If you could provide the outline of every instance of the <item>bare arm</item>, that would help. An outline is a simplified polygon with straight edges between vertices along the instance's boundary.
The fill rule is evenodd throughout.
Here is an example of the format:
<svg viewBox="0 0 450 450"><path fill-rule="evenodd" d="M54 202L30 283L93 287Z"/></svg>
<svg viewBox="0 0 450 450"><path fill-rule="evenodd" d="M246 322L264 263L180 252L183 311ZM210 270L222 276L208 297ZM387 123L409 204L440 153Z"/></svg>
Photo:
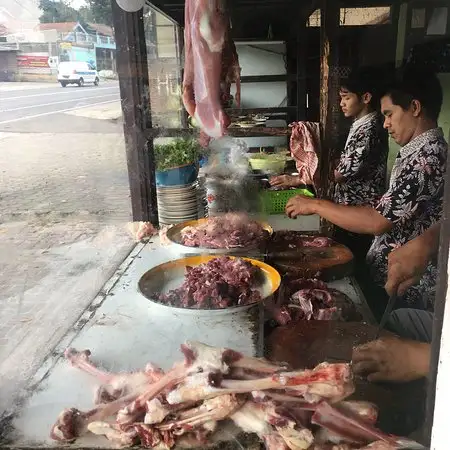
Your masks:
<svg viewBox="0 0 450 450"><path fill-rule="evenodd" d="M403 295L406 290L418 282L426 270L429 263L438 253L440 232L440 222L431 227L420 236L410 241L401 247L391 252L388 258L388 276L385 288L390 296L395 292L399 295Z"/></svg>
<svg viewBox="0 0 450 450"><path fill-rule="evenodd" d="M346 179L339 171L335 170L334 172L334 176L335 180L334 181L339 184L343 183L347 180Z"/></svg>
<svg viewBox="0 0 450 450"><path fill-rule="evenodd" d="M330 222L348 231L357 233L373 235L380 235L391 230L393 226L392 222L385 218L372 207L364 206L353 206L341 205L325 200L315 200L314 213L319 215Z"/></svg>
<svg viewBox="0 0 450 450"><path fill-rule="evenodd" d="M430 354L431 348L430 344L396 338L397 337L388 337L370 342L354 349L352 357L353 369L354 373L361 375L366 375L369 381L407 382L426 377L428 375L430 363Z"/></svg>

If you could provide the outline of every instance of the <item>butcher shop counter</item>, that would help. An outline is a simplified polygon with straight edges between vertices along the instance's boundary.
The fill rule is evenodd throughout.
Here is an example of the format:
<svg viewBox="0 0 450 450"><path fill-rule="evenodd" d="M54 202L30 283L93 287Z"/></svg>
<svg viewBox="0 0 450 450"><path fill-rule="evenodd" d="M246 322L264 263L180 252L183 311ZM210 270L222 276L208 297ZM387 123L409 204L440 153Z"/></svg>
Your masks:
<svg viewBox="0 0 450 450"><path fill-rule="evenodd" d="M2 428L6 431L5 440L14 448L44 448L56 445L49 437L49 430L63 408L76 407L82 410L90 410L93 405L93 392L96 382L89 376L73 368L62 357L65 349L72 347L81 350L90 349L94 360L99 362L105 368L114 372L130 371L142 368L150 361L164 369L170 368L180 357L180 344L187 340L198 340L213 345L233 348L247 354L260 356L263 352L263 323L254 322L250 316L255 312L237 318L233 314L203 317L162 313L151 309L150 302L138 292L138 281L145 272L160 264L177 258L173 251L160 244L159 237L146 244L138 244L121 266L47 359L30 382L29 387L17 404L17 408ZM358 305L365 309L364 300L354 280L346 278L330 283L331 286L342 291ZM96 437L79 439L74 445L80 447L110 447L109 441ZM289 223L302 227L302 221L292 221L278 217L271 222L278 228Z"/></svg>

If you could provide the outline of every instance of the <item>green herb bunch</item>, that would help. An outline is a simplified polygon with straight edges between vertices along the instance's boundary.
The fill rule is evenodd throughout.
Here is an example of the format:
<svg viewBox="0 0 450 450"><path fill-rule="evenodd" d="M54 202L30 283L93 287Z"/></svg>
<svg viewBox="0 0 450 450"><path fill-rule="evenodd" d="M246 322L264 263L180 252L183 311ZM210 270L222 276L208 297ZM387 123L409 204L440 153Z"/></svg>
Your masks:
<svg viewBox="0 0 450 450"><path fill-rule="evenodd" d="M193 139L178 139L168 144L156 145L154 149L156 168L159 171L166 171L181 166L198 162L201 156L201 150L197 141Z"/></svg>

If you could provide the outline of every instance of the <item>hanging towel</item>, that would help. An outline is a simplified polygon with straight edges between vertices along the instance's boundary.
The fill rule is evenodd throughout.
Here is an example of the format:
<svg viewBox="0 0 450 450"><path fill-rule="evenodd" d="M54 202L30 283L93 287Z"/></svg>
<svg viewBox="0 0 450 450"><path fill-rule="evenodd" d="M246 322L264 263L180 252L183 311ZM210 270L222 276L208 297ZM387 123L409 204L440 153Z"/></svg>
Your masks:
<svg viewBox="0 0 450 450"><path fill-rule="evenodd" d="M315 177L318 167L318 153L320 149L320 124L313 122L294 122L289 125L292 129L290 141L290 150L292 155L296 162L296 166L302 183L309 185L315 186Z"/></svg>

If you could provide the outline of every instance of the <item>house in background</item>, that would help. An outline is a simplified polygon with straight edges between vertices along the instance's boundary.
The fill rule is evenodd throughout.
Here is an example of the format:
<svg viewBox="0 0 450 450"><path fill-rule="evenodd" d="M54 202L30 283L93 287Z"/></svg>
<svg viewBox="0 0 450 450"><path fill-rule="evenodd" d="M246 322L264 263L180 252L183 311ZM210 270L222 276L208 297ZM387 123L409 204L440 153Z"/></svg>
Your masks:
<svg viewBox="0 0 450 450"><path fill-rule="evenodd" d="M94 65L99 70L110 70L115 71L115 57L116 47L113 29L107 25L90 23L86 24L82 24L78 22L66 22L62 23L43 23L36 26L34 30L46 33L53 32L55 41L58 45L58 54L53 56L58 56L60 61L80 61L87 62Z"/></svg>

